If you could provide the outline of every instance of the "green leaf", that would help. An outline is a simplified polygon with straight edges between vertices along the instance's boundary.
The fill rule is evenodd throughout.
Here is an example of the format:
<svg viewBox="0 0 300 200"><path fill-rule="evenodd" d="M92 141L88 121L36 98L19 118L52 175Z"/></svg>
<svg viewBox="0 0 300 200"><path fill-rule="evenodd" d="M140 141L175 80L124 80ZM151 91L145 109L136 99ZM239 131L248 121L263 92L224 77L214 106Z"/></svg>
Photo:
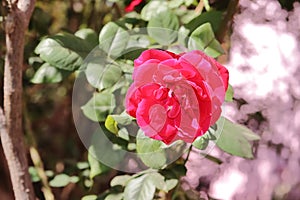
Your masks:
<svg viewBox="0 0 300 200"><path fill-rule="evenodd" d="M106 172L110 170L110 168L100 162L99 161L96 156L96 152L97 153L95 148L93 145L89 147L88 154L88 160L90 167L90 171L89 178L92 179L96 176L97 176Z"/></svg>
<svg viewBox="0 0 300 200"><path fill-rule="evenodd" d="M188 42L188 46L189 50L201 50L205 52L208 55L212 57L217 57L220 55L224 53L224 52L220 44L216 39L210 24L209 23L205 23L192 32L191 36Z"/></svg>
<svg viewBox="0 0 300 200"><path fill-rule="evenodd" d="M97 33L92 29L88 28L84 28L79 30L78 30L74 35L86 41L92 46L97 46L99 42L98 39Z"/></svg>
<svg viewBox="0 0 300 200"><path fill-rule="evenodd" d="M182 23L183 24L187 24L200 14L197 13L193 10L176 10L177 13L176 14L180 16L180 20Z"/></svg>
<svg viewBox="0 0 300 200"><path fill-rule="evenodd" d="M260 139L260 137L252 132L251 130L239 124L236 124L225 118L221 117L221 120L225 120L224 121L223 127L218 124L218 129L221 128L222 130L221 134L216 143L218 147L219 147L224 151L233 155L234 155L246 158L253 158L252 147L249 141L258 140Z"/></svg>
<svg viewBox="0 0 300 200"><path fill-rule="evenodd" d="M123 139L127 141L129 141L130 137L129 139L129 134L127 129L125 127L121 128L118 132L118 136ZM131 144L130 147L133 147ZM134 144L135 146L135 143Z"/></svg>
<svg viewBox="0 0 300 200"><path fill-rule="evenodd" d="M225 99L226 102L232 102L233 100L234 90L233 92L233 87L229 84L226 92Z"/></svg>
<svg viewBox="0 0 300 200"><path fill-rule="evenodd" d="M185 0L173 0L169 1L169 7L172 8L177 8L181 5L185 3Z"/></svg>
<svg viewBox="0 0 300 200"><path fill-rule="evenodd" d="M45 173L47 177L53 177L54 176L54 172L50 170L46 170Z"/></svg>
<svg viewBox="0 0 300 200"><path fill-rule="evenodd" d="M124 186L126 186L128 182L132 179L132 176L128 175L119 175L121 176L116 176L111 180L110 185L112 187L119 185Z"/></svg>
<svg viewBox="0 0 300 200"><path fill-rule="evenodd" d="M112 87L112 86L116 84L121 77L123 72L119 66L113 64L109 64L104 61L101 59L96 59L93 61L91 61L87 64L85 72L88 81L92 86L101 90Z"/></svg>
<svg viewBox="0 0 300 200"><path fill-rule="evenodd" d="M71 176L70 179L69 179L71 183L76 183L80 180L78 176Z"/></svg>
<svg viewBox="0 0 300 200"><path fill-rule="evenodd" d="M38 70L42 65L44 62L41 58L37 56L32 56L34 57L29 57L28 60L28 62L31 67L33 67L34 70ZM2 59L1 61L0 59L0 69L2 65L1 64Z"/></svg>
<svg viewBox="0 0 300 200"><path fill-rule="evenodd" d="M92 46L84 40L73 35L66 33L59 34L47 38L42 40L35 49L35 53L40 55L41 58L52 66L62 69L70 71L74 71L80 67L84 59L92 49Z"/></svg>
<svg viewBox="0 0 300 200"><path fill-rule="evenodd" d="M105 127L111 132L115 134L119 133L118 132L118 130L117 123L111 115L108 115L105 121Z"/></svg>
<svg viewBox="0 0 300 200"><path fill-rule="evenodd" d="M152 181L151 176L151 174L144 174L130 181L125 188L124 193L124 200L152 200L154 196L155 192L155 186Z"/></svg>
<svg viewBox="0 0 300 200"><path fill-rule="evenodd" d="M130 122L132 122L134 118L129 115L125 112L123 112L119 115L110 115L117 123L123 125L128 125L132 123Z"/></svg>
<svg viewBox="0 0 300 200"><path fill-rule="evenodd" d="M64 70L59 69L51 66L47 63L44 63L36 72L33 77L30 81L33 83L37 84L42 83L57 83L61 81L62 81L65 76L69 75L69 72Z"/></svg>
<svg viewBox="0 0 300 200"><path fill-rule="evenodd" d="M133 34L135 35L130 35L130 37L126 47L126 51L130 51L131 49L131 51L135 49L146 48L150 45L150 39L148 35L140 34Z"/></svg>
<svg viewBox="0 0 300 200"><path fill-rule="evenodd" d="M181 177L186 175L187 171L187 169L183 163L178 163L180 164L173 164L171 168L167 168L161 171L161 172L164 176L165 177L168 179L180 179Z"/></svg>
<svg viewBox="0 0 300 200"><path fill-rule="evenodd" d="M175 188L179 181L177 180L179 179L168 179L170 180L166 180L166 186L165 191L167 192L173 189L174 188Z"/></svg>
<svg viewBox="0 0 300 200"><path fill-rule="evenodd" d="M33 183L38 182L41 180L35 167L31 166L30 166L28 170L29 170L29 172L32 182L35 182Z"/></svg>
<svg viewBox="0 0 300 200"><path fill-rule="evenodd" d="M178 34L178 40L179 44L185 47L187 43L188 40L189 30L187 29L183 26L182 25L179 29Z"/></svg>
<svg viewBox="0 0 300 200"><path fill-rule="evenodd" d="M98 121L103 122L105 121L107 115L111 113L115 107L116 104L114 95L110 93L104 92L100 92L102 93L94 93L92 98L83 106L80 108L82 109L84 114L90 119L94 121Z"/></svg>
<svg viewBox="0 0 300 200"><path fill-rule="evenodd" d="M211 11L209 12L201 13L201 14L192 20L187 24L184 26L187 28L192 32L197 28L205 23L210 23L215 34L217 32L220 26L222 19L223 13L219 11Z"/></svg>
<svg viewBox="0 0 300 200"><path fill-rule="evenodd" d="M123 55L124 58L129 60L133 60L132 61L138 58L143 51L147 50L147 48L128 48L130 49L126 49L125 53ZM132 68L133 64L131 67L133 70L133 66Z"/></svg>
<svg viewBox="0 0 300 200"><path fill-rule="evenodd" d="M212 126L210 127L209 128L207 132L206 132L204 136L209 140L216 140L217 139L216 136L215 131L216 133L215 128L216 127Z"/></svg>
<svg viewBox="0 0 300 200"><path fill-rule="evenodd" d="M95 160L91 160L97 162L102 162L98 164L100 167L101 173L102 173L108 170L108 167L105 166L114 167L122 161L126 153L126 151L122 150L120 146L115 142L109 140L104 132L105 127L100 127L102 128L97 129L93 135L91 139L91 145L89 148L89 155ZM90 164L92 163L89 160ZM111 135L113 134L107 133ZM98 171L95 172L99 172L99 169ZM118 146L118 148L115 147Z"/></svg>
<svg viewBox="0 0 300 200"><path fill-rule="evenodd" d="M214 126L213 126L209 127L209 128L204 135L197 137L195 141L192 144L194 147L200 150L205 150L207 147L209 143L209 140L214 140L218 139L216 137L217 133L215 133Z"/></svg>
<svg viewBox="0 0 300 200"><path fill-rule="evenodd" d="M151 1L146 5L143 8L141 12L141 18L146 21L149 21L152 17L156 16L156 14L160 12L168 9L168 6L166 1L154 0L152 1Z"/></svg>
<svg viewBox="0 0 300 200"><path fill-rule="evenodd" d="M134 119L125 112L124 112L119 115L108 115L105 121L105 127L111 132L115 134L117 134L119 130L118 129L118 124L123 125L130 125L132 121Z"/></svg>
<svg viewBox="0 0 300 200"><path fill-rule="evenodd" d="M188 6L192 5L194 2L194 0L185 0L185 5Z"/></svg>
<svg viewBox="0 0 300 200"><path fill-rule="evenodd" d="M60 175L56 175L49 183L50 186L53 187L63 187L67 185L71 182L70 176L69 176L65 174L58 174Z"/></svg>
<svg viewBox="0 0 300 200"><path fill-rule="evenodd" d="M167 192L174 188L177 185L178 181L177 179L172 179L166 180L164 179L166 178L159 173L155 172L149 174L153 183L156 187L157 189L162 190L165 192Z"/></svg>
<svg viewBox="0 0 300 200"><path fill-rule="evenodd" d="M136 139L136 148L138 155L146 166L156 169L159 169L165 166L166 162L166 155L164 149L163 150L164 143L160 141L152 139L141 134L138 134L138 135Z"/></svg>
<svg viewBox="0 0 300 200"><path fill-rule="evenodd" d="M149 172L150 178L151 180L157 189L165 191L165 186L166 188L165 181L165 177L163 176L159 173L155 172L151 172L150 174Z"/></svg>
<svg viewBox="0 0 300 200"><path fill-rule="evenodd" d="M210 5L209 4L209 0L203 0L204 8L205 6L206 11L210 11L211 9Z"/></svg>
<svg viewBox="0 0 300 200"><path fill-rule="evenodd" d="M127 149L130 151L136 150L136 143L128 143Z"/></svg>
<svg viewBox="0 0 300 200"><path fill-rule="evenodd" d="M102 29L99 35L99 42L100 48L104 50L109 56L118 57L123 54L122 53L125 48L126 48L128 40L129 40L129 34L126 30L115 23L113 22L108 22Z"/></svg>
<svg viewBox="0 0 300 200"><path fill-rule="evenodd" d="M148 24L147 28L148 34L160 44L165 45L169 45L176 40L177 36L177 31L179 28L179 22L177 16L170 10L163 10L151 18Z"/></svg>
<svg viewBox="0 0 300 200"><path fill-rule="evenodd" d="M193 146L200 150L202 150L206 149L206 148L208 145L209 141L206 137L202 136L198 137L192 144Z"/></svg>
<svg viewBox="0 0 300 200"><path fill-rule="evenodd" d="M117 194L110 194L105 197L105 200L122 200L123 198L123 193L119 193Z"/></svg>
<svg viewBox="0 0 300 200"><path fill-rule="evenodd" d="M78 162L76 165L78 169L83 170L89 168L89 163L87 162Z"/></svg>
<svg viewBox="0 0 300 200"><path fill-rule="evenodd" d="M97 198L97 195L87 195L83 197L82 196L81 200L97 200L98 196Z"/></svg>

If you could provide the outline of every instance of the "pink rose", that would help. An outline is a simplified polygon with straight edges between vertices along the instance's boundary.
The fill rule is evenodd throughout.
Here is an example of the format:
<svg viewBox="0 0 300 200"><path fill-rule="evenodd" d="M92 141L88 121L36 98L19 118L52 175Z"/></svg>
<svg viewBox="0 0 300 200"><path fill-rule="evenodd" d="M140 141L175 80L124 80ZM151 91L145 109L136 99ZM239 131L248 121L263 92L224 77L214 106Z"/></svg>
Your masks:
<svg viewBox="0 0 300 200"><path fill-rule="evenodd" d="M209 57L199 50L183 53L179 55L166 51L151 49L143 52L134 62L133 82L128 91L126 97L126 110L129 115L136 118L138 124L145 134L154 139L160 140L167 144L177 140L182 140L186 142L191 143L199 136L203 135L208 129L212 125L217 121L221 114L221 106L224 101L225 93L228 86L228 81L229 75L227 69L212 58Z"/></svg>

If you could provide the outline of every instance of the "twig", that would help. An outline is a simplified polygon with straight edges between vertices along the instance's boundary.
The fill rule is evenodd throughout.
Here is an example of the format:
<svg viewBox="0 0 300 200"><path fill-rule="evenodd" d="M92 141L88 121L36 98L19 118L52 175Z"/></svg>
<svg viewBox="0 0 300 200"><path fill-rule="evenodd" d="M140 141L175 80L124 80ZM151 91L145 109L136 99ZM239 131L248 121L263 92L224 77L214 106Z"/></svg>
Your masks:
<svg viewBox="0 0 300 200"><path fill-rule="evenodd" d="M204 3L203 0L200 0L200 1L195 9L195 12L198 14L202 13L204 7Z"/></svg>

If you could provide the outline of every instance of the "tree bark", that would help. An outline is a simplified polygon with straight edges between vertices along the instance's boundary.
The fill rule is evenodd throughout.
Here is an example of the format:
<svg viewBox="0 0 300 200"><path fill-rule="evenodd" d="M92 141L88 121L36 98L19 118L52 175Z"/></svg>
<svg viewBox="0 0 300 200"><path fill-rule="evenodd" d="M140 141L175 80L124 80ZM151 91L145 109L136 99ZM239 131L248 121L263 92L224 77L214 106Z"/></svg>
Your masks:
<svg viewBox="0 0 300 200"><path fill-rule="evenodd" d="M8 13L5 19L6 51L4 73L4 117L1 109L0 114L0 127L1 139L4 152L8 165L15 197L17 200L26 199L30 200L35 199L34 192L28 171L28 165L26 155L28 149L25 148L22 125L22 71L23 65L24 43L25 32L27 29L34 7L35 0L6 0L9 8Z"/></svg>

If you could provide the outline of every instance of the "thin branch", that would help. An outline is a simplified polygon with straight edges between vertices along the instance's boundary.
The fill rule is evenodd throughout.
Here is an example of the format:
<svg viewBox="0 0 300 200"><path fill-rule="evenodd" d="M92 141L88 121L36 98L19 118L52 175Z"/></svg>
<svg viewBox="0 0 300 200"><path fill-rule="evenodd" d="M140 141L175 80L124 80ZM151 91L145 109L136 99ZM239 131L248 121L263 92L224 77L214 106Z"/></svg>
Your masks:
<svg viewBox="0 0 300 200"><path fill-rule="evenodd" d="M200 1L195 9L195 11L197 14L201 14L203 10L204 6L204 4L203 0L200 0Z"/></svg>
<svg viewBox="0 0 300 200"><path fill-rule="evenodd" d="M188 150L187 156L186 157L184 161L184 166L186 164L188 160L193 147L193 145L191 144Z"/></svg>

